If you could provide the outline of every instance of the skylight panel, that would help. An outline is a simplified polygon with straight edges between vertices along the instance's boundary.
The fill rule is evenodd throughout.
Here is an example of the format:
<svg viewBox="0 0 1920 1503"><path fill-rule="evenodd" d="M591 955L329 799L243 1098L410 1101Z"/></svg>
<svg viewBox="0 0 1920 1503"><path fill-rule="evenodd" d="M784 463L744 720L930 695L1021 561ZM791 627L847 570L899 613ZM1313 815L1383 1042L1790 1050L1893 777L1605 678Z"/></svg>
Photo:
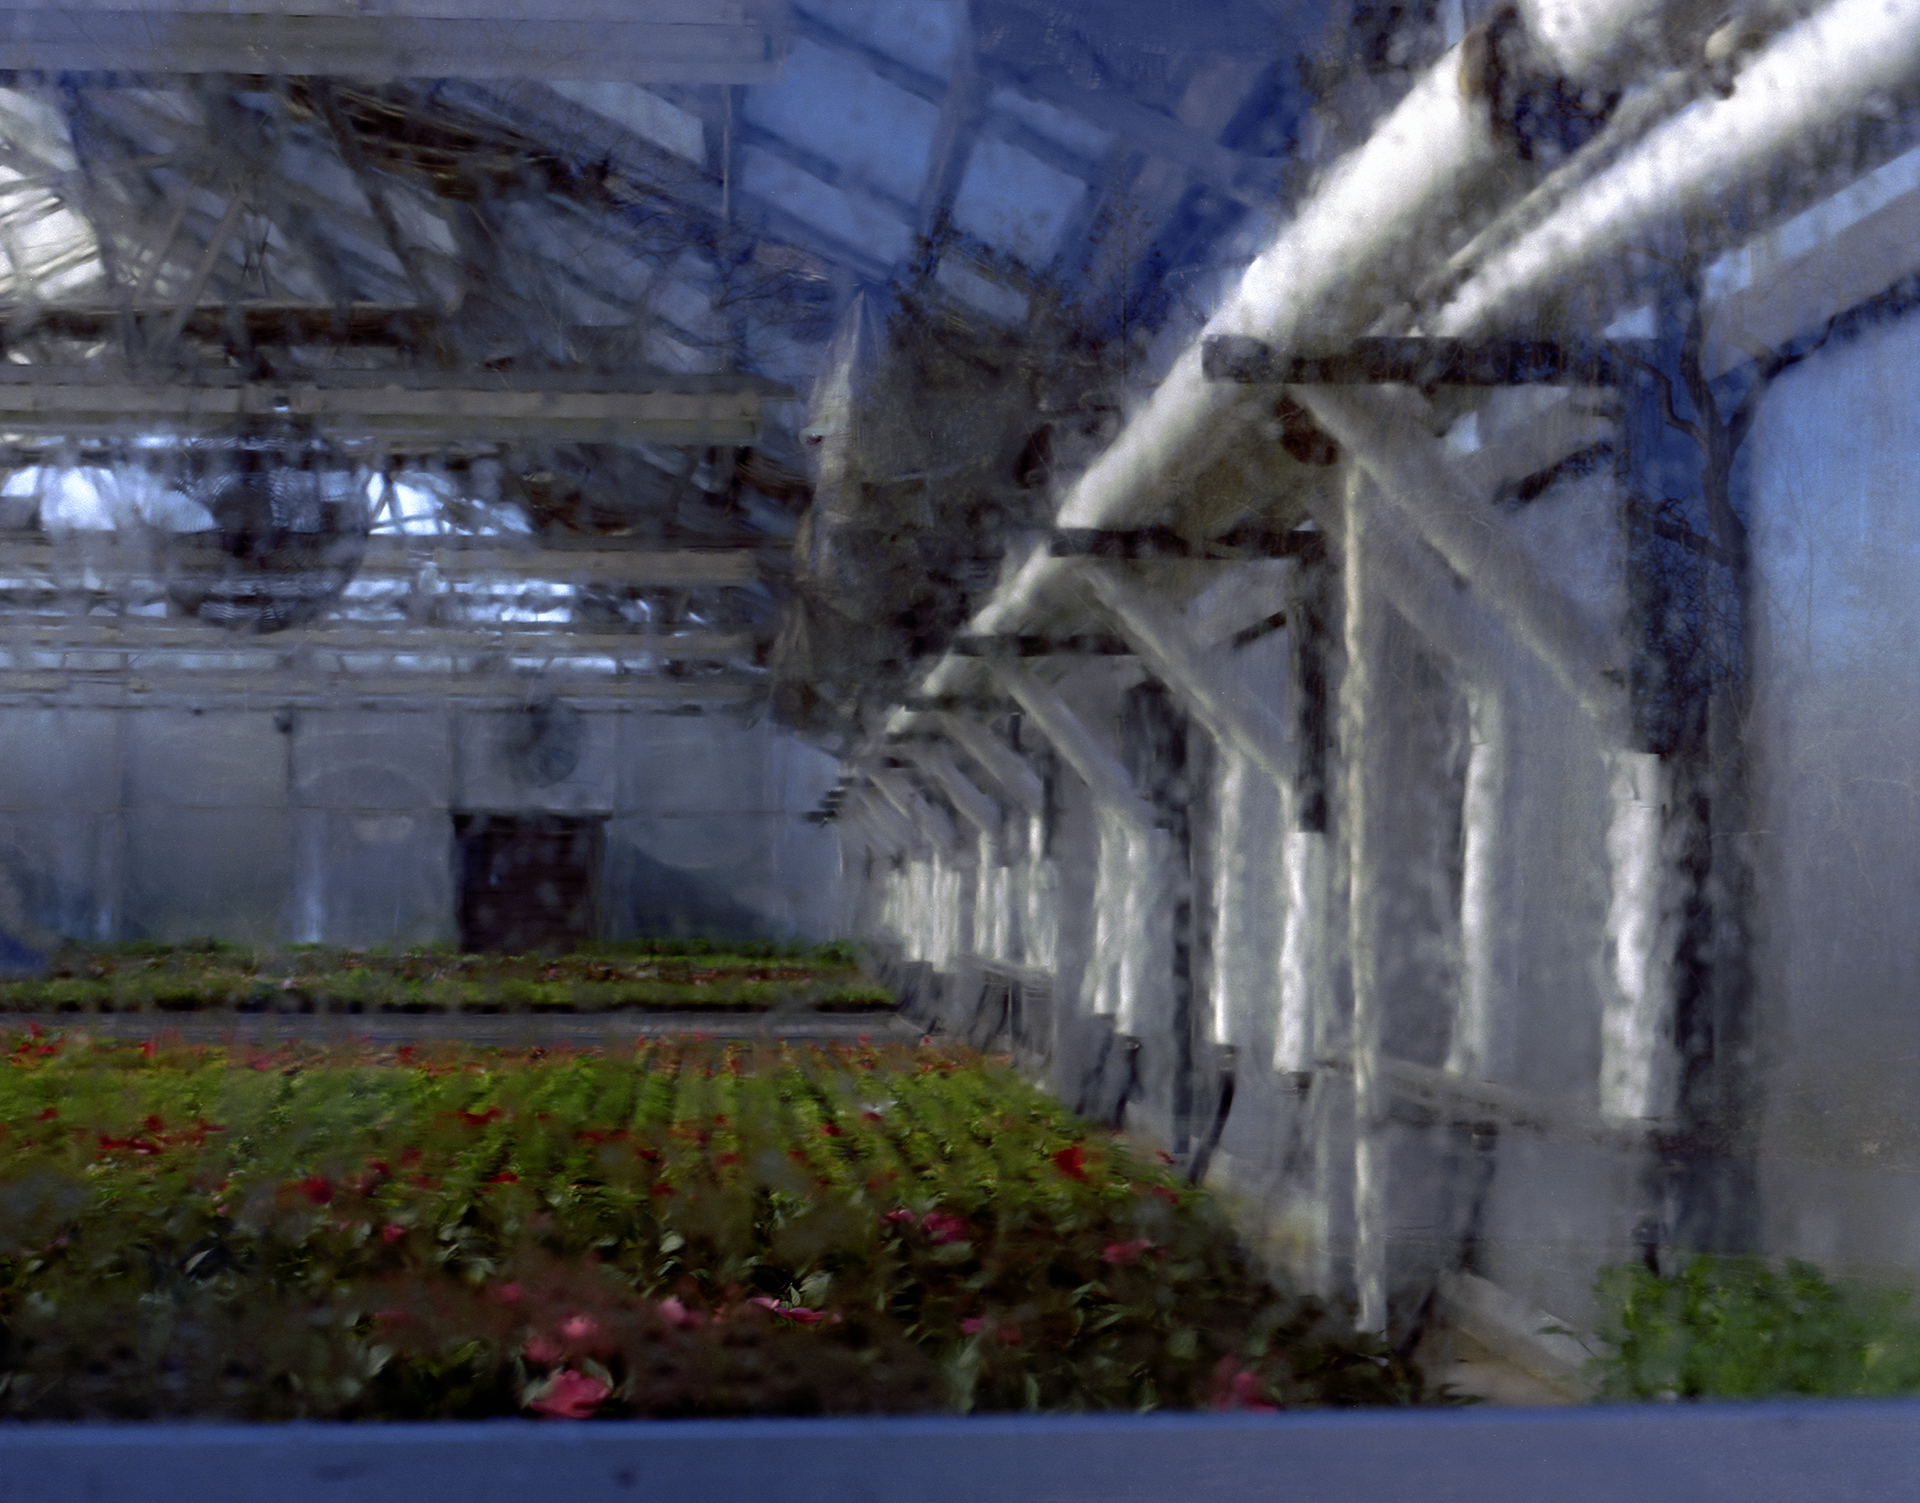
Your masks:
<svg viewBox="0 0 1920 1503"><path fill-rule="evenodd" d="M555 81L549 86L565 97L617 123L670 152L703 167L706 159L703 125L696 117L637 85L623 82Z"/></svg>
<svg viewBox="0 0 1920 1503"><path fill-rule="evenodd" d="M811 0L804 9L851 38L936 77L947 77L961 18L960 0Z"/></svg>
<svg viewBox="0 0 1920 1503"><path fill-rule="evenodd" d="M893 85L853 59L797 40L779 82L748 89L744 113L748 120L834 161L843 170L908 203L916 201L924 181L929 150L940 116L936 106Z"/></svg>
<svg viewBox="0 0 1920 1503"><path fill-rule="evenodd" d="M742 154L742 184L768 201L841 241L862 248L890 264L903 260L910 248L911 236L908 226L869 201L859 200L763 150L748 147Z"/></svg>
<svg viewBox="0 0 1920 1503"><path fill-rule="evenodd" d="M1020 122L1051 141L1089 158L1098 158L1114 138L1111 133L1068 111L1031 99L1009 88L995 89L989 100L990 108Z"/></svg>
<svg viewBox="0 0 1920 1503"><path fill-rule="evenodd" d="M992 245L1011 252L1030 265L1037 266L1050 262L1058 236L1087 191L1081 180L1053 169L1021 149L993 139L977 143L953 210L954 224Z"/></svg>

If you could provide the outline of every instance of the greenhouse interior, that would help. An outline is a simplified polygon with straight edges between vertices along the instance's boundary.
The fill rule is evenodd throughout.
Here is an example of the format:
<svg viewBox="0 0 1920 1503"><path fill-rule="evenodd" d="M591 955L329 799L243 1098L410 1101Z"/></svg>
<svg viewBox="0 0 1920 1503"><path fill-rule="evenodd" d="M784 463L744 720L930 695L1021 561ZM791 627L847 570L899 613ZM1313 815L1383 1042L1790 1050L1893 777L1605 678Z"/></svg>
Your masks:
<svg viewBox="0 0 1920 1503"><path fill-rule="evenodd" d="M1920 470L1920 5L1904 0L618 0L15 1L0 43L0 1047L0 1374L0 1413L130 1418L176 1356L127 1354L121 1389L53 1347L88 1328L71 1291L134 1275L78 1256L199 1154L254 1152L300 1112L233 1096L247 1050L451 1050L529 1046L516 1075L432 1065L405 1098L521 1158L475 1159L473 1205L433 1231L384 1157L354 1180L338 1147L272 1160L279 1190L210 1190L169 1278L196 1300L304 1214L367 1279L576 1213L529 1193L536 1116L607 1152L660 1126L593 1190L637 1209L579 1233L613 1285L481 1377L519 1398L420 1399L424 1355L381 1413L700 1413L579 1333L688 1344L687 1385L724 1310L835 1354L795 1413L924 1392L932 1408L1196 1407L1920 1391L1920 1024L1899 999L1920 982ZM754 1112L836 1146L817 1183L875 1212L858 1256L807 1252L785 1182L750 1185L757 1250L709 1281L663 1203L724 1202ZM1045 1365L1050 1293L976 1302L1015 1228L1015 1181L1092 1239L1072 1299L1073 1372ZM1084 1313L1133 1278L1160 1346L1100 1346ZM1253 1350L1178 1323L1189 1297L1221 1322L1285 1295ZM356 1305L354 1403L405 1344ZM566 1303L532 1262L471 1318ZM600 1042L641 1059L616 1081L582 1062ZM146 1188L82 1206L93 1172ZM1339 1381L1301 1377L1309 1326ZM510 1277L496 1248L447 1287ZM95 1089L102 1069L181 1072Z"/></svg>

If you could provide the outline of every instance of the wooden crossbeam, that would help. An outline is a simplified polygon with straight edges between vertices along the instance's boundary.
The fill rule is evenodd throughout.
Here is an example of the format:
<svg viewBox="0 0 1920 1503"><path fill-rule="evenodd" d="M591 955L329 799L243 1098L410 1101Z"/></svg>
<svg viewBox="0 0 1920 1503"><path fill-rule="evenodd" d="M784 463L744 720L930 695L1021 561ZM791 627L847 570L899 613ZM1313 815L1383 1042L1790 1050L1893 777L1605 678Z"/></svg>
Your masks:
<svg viewBox="0 0 1920 1503"><path fill-rule="evenodd" d="M612 378L597 378L600 390L517 389L509 383L457 386L417 380L412 372L354 373L384 378L386 384L326 376L298 384L243 383L220 378L189 386L107 379L83 368L0 366L0 431L39 433L207 434L229 429L240 419L281 417L320 423L332 437L535 439L613 442L752 444L759 436L760 396L751 391L618 390Z"/></svg>
<svg viewBox="0 0 1920 1503"><path fill-rule="evenodd" d="M356 575L360 578L414 578L430 565L442 582L499 580L508 583L556 583L675 587L748 586L758 579L758 564L752 552L744 549L661 551L601 547L592 549L511 547L494 540L370 538ZM104 589L113 584L160 579L153 553L138 546L117 544L114 534L98 534L79 542L21 538L0 541L0 591L18 587L18 582L45 582L54 588L68 587L75 576L99 581L82 589Z"/></svg>
<svg viewBox="0 0 1920 1503"><path fill-rule="evenodd" d="M552 0L532 8L502 0L438 0L432 5L402 3L363 7L340 0L245 0L228 6L211 0L89 0L56 6L16 2L0 11L8 67L45 71L353 77L358 79L535 77L749 83L774 79L785 51L784 5L760 0L749 6L718 0L641 0L617 5L601 0Z"/></svg>
<svg viewBox="0 0 1920 1503"><path fill-rule="evenodd" d="M583 631L558 631L536 624L465 628L423 627L406 623L378 624L328 619L308 628L259 635L230 632L205 624L136 617L111 618L0 617L0 651L144 654L163 653L281 655L302 652L443 656L450 654L561 658L660 659L671 661L717 661L752 653L755 643L750 634L709 632L670 633Z"/></svg>

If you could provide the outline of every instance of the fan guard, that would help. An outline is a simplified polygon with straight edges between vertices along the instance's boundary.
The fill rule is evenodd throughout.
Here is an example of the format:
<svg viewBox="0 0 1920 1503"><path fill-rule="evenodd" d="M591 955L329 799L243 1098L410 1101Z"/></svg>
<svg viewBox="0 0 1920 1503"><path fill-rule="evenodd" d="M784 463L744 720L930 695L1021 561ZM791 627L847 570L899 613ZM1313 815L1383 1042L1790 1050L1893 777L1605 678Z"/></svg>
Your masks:
<svg viewBox="0 0 1920 1503"><path fill-rule="evenodd" d="M317 440L284 433L233 439L205 455L199 476L183 488L213 518L214 529L170 534L165 547L168 596L180 610L233 631L275 632L318 618L342 593L364 558L370 524L369 508L356 474Z"/></svg>

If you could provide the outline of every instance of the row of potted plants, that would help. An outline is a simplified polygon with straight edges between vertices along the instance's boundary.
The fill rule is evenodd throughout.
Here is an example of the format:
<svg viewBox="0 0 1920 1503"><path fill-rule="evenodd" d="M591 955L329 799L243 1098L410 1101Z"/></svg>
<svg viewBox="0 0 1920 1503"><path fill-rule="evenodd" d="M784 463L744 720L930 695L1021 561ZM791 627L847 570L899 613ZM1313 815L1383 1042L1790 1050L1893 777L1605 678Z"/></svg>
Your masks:
<svg viewBox="0 0 1920 1503"><path fill-rule="evenodd" d="M0 1072L0 1414L34 1418L220 1416L236 1418L664 1415L1401 1403L1433 1396L1408 1362L1318 1304L1275 1287L1250 1266L1209 1197L1022 1084L1004 1064L938 1048L644 1042L633 1052L236 1050L0 1034L9 1066Z"/></svg>
<svg viewBox="0 0 1920 1503"><path fill-rule="evenodd" d="M642 942L655 948L604 946L563 956L470 955L432 948L385 954L310 946L277 952L250 952L220 946L73 948L53 957L45 976L0 983L0 1012L87 1013L215 1010L358 1013L598 1012L620 1010L762 1010L787 1004L837 1012L890 1008L891 993L865 978L843 946L795 954L659 953L664 942Z"/></svg>

